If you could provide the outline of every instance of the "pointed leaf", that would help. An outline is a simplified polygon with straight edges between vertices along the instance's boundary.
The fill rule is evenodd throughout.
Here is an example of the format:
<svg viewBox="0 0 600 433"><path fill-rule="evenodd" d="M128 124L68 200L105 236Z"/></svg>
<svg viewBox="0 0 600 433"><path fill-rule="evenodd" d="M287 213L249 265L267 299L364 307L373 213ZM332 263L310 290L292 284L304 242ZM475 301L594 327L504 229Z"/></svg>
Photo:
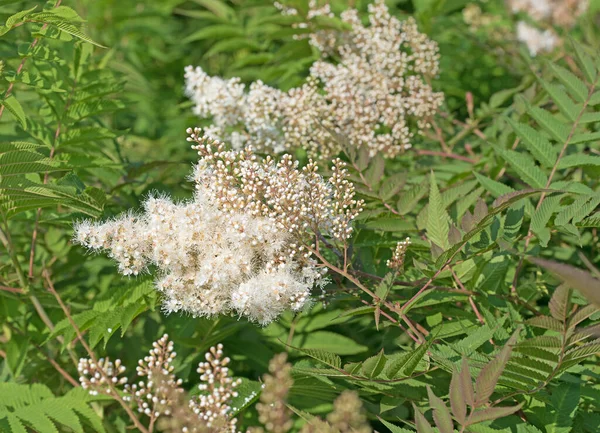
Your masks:
<svg viewBox="0 0 600 433"><path fill-rule="evenodd" d="M428 398L429 398L430 406L433 410L433 418L437 427L441 433L453 433L453 424L451 416L449 411L447 407L443 401L433 393L430 386L427 386Z"/></svg>
<svg viewBox="0 0 600 433"><path fill-rule="evenodd" d="M469 421L469 425L476 424L485 421L499 419L512 414L518 411L522 407L523 403L516 406L504 407L492 407L480 410L476 412L471 416Z"/></svg>
<svg viewBox="0 0 600 433"><path fill-rule="evenodd" d="M516 331L506 343L498 355L481 370L476 380L475 389L475 395L476 399L475 404L476 407L480 406L486 403L492 394L503 371L510 357L514 345L517 339L519 331Z"/></svg>

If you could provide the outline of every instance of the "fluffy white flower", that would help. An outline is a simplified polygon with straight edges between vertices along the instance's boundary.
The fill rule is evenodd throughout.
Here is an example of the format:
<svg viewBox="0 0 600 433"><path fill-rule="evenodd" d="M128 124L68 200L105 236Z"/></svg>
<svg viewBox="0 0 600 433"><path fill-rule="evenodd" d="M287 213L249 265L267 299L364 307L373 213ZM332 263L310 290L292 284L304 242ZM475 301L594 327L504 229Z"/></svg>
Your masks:
<svg viewBox="0 0 600 433"><path fill-rule="evenodd" d="M157 269L156 287L163 295L163 310L168 313L186 312L196 316L211 316L234 313L265 325L288 309L299 311L309 301L311 287L323 284L323 273L312 258L309 249L318 234L342 242L350 236L352 220L360 210L362 203L353 199L355 189L345 178L346 174L341 161L335 161L333 175L327 182L316 173L317 166L312 162L302 170L286 155L276 165L271 159L259 160L248 148L242 152L225 151L219 143L197 137L198 129L189 130L190 140L195 142L201 158L195 170L196 192L192 201L176 203L165 197L150 197L145 201L143 213L135 214L130 212L104 223L81 222L75 228L75 241L93 250L104 250L117 261L121 274L136 275L151 266Z"/></svg>

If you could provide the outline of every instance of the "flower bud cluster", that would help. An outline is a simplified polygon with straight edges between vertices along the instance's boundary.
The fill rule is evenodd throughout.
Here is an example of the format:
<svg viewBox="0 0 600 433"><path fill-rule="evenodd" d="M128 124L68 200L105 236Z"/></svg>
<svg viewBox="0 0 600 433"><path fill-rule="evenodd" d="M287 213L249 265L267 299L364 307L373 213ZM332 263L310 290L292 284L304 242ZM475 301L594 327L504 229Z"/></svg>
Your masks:
<svg viewBox="0 0 600 433"><path fill-rule="evenodd" d="M237 420L231 416L231 400L238 396L236 389L241 383L241 379L232 379L228 366L230 359L223 356L223 347L220 343L215 347L211 347L205 355L206 362L200 362L197 370L203 383L198 386L201 391L200 395L188 398L182 386L182 380L175 376L173 362L176 357L172 343L166 334L155 342L148 355L138 361L137 376L146 379L130 385L126 384L127 379L118 376L126 370L119 359L113 362L101 358L98 363L84 358L80 359L78 367L81 385L93 395L102 394L114 396L117 388L123 384L123 400L132 403L139 413L148 416L153 424L158 420L164 431L178 431L200 433L207 432L236 433Z"/></svg>
<svg viewBox="0 0 600 433"><path fill-rule="evenodd" d="M315 30L310 36L310 42L323 52L321 58L312 65L309 76L303 85L285 92L270 87L259 81L252 83L247 93L239 78L225 79L209 76L200 68L187 67L185 72L186 92L195 104L195 113L201 117L212 117L213 124L204 132L211 137L229 142L237 150L249 145L258 149L278 152L303 147L313 156L328 158L340 152L342 144L331 135L341 136L353 147L367 146L372 156L380 152L387 157L393 157L411 146L411 140L415 132L420 133L443 102L443 95L432 90L427 80L439 73L439 57L437 44L419 32L413 18L402 22L390 14L383 0L378 0L369 6L369 26L363 25L356 10L348 9L340 17L350 27L349 31ZM318 8L313 1L303 26L313 28L315 18L321 15L333 16L328 5ZM284 9L285 14L295 14L296 10Z"/></svg>
<svg viewBox="0 0 600 433"><path fill-rule="evenodd" d="M393 270L399 271L403 269L405 259L405 255L407 250L411 243L408 237L403 241L398 242L391 259L386 262L387 267Z"/></svg>
<svg viewBox="0 0 600 433"><path fill-rule="evenodd" d="M127 377L118 377L125 371L125 367L121 364L121 360L117 359L114 363L107 358L100 358L97 363L87 358L80 358L77 367L80 376L79 381L83 389L87 389L91 395L106 394L111 395L115 387L127 383Z"/></svg>
<svg viewBox="0 0 600 433"><path fill-rule="evenodd" d="M138 376L147 378L131 385L126 385L125 389L129 395L129 399L134 401L139 412L151 417L157 418L162 415L170 415L173 404L173 393L183 393L182 380L177 378L173 373L174 367L172 363L177 354L173 350L173 344L166 334L157 341L153 343L153 347L147 356L140 360L136 369Z"/></svg>
<svg viewBox="0 0 600 433"><path fill-rule="evenodd" d="M260 401L256 406L259 416L259 420L268 432L277 433L285 433L290 430L293 424L291 417L291 413L286 404L287 397L290 389L293 383L291 376L291 366L287 361L287 353L281 353L274 356L269 363L269 373L263 376L264 386L260 397Z"/></svg>
<svg viewBox="0 0 600 433"><path fill-rule="evenodd" d="M241 384L241 379L234 379L229 376L230 371L227 365L231 362L228 357L223 358L223 348L222 344L218 344L216 348L212 346L205 356L206 362L200 362L197 370L203 383L198 386L202 393L194 397L190 400L190 408L209 428L219 426L219 431L236 433L236 427L237 419L228 417L231 410L230 402L233 398L238 397L238 393L234 390ZM226 425L222 425L225 420Z"/></svg>

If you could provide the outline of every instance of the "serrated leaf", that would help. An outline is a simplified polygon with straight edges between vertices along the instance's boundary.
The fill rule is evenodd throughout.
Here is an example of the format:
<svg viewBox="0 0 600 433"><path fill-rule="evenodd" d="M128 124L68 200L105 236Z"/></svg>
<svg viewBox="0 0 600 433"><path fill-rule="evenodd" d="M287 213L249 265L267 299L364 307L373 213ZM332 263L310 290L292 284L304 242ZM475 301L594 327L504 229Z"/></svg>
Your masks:
<svg viewBox="0 0 600 433"><path fill-rule="evenodd" d="M434 433L434 430L424 416L417 407L413 404L413 407L415 415L415 421L416 429L417 433Z"/></svg>
<svg viewBox="0 0 600 433"><path fill-rule="evenodd" d="M477 407L486 403L492 394L501 375L510 357L513 347L516 342L519 332L517 331L510 338L495 358L483 367L476 380L475 387L475 406Z"/></svg>
<svg viewBox="0 0 600 433"><path fill-rule="evenodd" d="M397 209L400 215L405 215L412 211L418 203L421 198L427 193L427 180L425 179L422 183L414 186L407 191L406 191L401 195L397 204Z"/></svg>
<svg viewBox="0 0 600 433"><path fill-rule="evenodd" d="M469 425L480 423L486 421L499 419L510 415L518 411L523 405L523 403L515 406L505 407L492 407L479 410L473 413L470 417L468 424Z"/></svg>
<svg viewBox="0 0 600 433"><path fill-rule="evenodd" d="M538 107L528 106L528 112L549 135L560 143L565 143L569 135L570 129L555 116L546 110Z"/></svg>
<svg viewBox="0 0 600 433"><path fill-rule="evenodd" d="M436 245L444 250L449 248L448 236L449 232L449 224L450 218L444 207L436 181L434 173L432 171L430 179L430 184L429 207L426 229L429 240Z"/></svg>
<svg viewBox="0 0 600 433"><path fill-rule="evenodd" d="M559 195L546 198L532 216L531 224L530 228L532 232L536 234L543 246L546 246L548 239L545 238L545 230L548 222L554 213L558 210L562 196Z"/></svg>
<svg viewBox="0 0 600 433"><path fill-rule="evenodd" d="M600 156L582 154L578 153L576 154L568 155L563 157L560 161L558 165L558 169L566 169L568 168L585 166L587 165L600 167Z"/></svg>
<svg viewBox="0 0 600 433"><path fill-rule="evenodd" d="M17 120L20 124L23 129L27 131L27 117L21 105L17 99L13 95L9 95L5 100L0 101L0 104L6 108Z"/></svg>
<svg viewBox="0 0 600 433"><path fill-rule="evenodd" d="M575 50L576 55L579 65L584 73L586 78L590 84L595 82L596 79L597 71L593 61L590 57L584 50L581 45L573 40L571 40L572 45Z"/></svg>
<svg viewBox="0 0 600 433"><path fill-rule="evenodd" d="M427 389L430 406L433 410L433 418L436 425L440 433L454 433L453 424L451 416L449 411L447 407L443 401L433 393L430 386L427 386Z"/></svg>
<svg viewBox="0 0 600 433"><path fill-rule="evenodd" d="M563 324L558 320L552 317L546 316L537 316L526 321L526 323L536 327L552 330L558 332L562 332L563 328Z"/></svg>
<svg viewBox="0 0 600 433"><path fill-rule="evenodd" d="M515 122L511 119L507 119L509 123L521 141L533 156L544 166L548 168L552 168L556 162L557 156L557 151L546 138L528 125Z"/></svg>
<svg viewBox="0 0 600 433"><path fill-rule="evenodd" d="M339 356L321 349L304 349L293 347L297 350L305 354L310 357L336 369L340 369L342 364L341 358Z"/></svg>
<svg viewBox="0 0 600 433"><path fill-rule="evenodd" d="M467 410L467 405L473 407L475 401L473 384L471 378L467 358L463 356L460 373L454 370L451 379L449 395L452 412L461 425L465 422Z"/></svg>
<svg viewBox="0 0 600 433"><path fill-rule="evenodd" d="M563 284L556 288L553 294L549 303L549 308L553 317L561 322L565 322L567 318L571 306L570 302L571 294L571 289L567 285Z"/></svg>
<svg viewBox="0 0 600 433"><path fill-rule="evenodd" d="M582 81L575 75L568 70L557 64L553 62L549 62L549 67L553 70L554 74L563 85L568 89L571 94L578 102L583 103L587 98L588 94L588 90L586 84Z"/></svg>
<svg viewBox="0 0 600 433"><path fill-rule="evenodd" d="M545 188L547 182L547 178L543 171L534 163L533 159L526 154L517 152L509 149L504 149L494 145L495 152L504 159L517 173L523 181L533 188Z"/></svg>
<svg viewBox="0 0 600 433"><path fill-rule="evenodd" d="M371 378L377 377L382 371L386 364L387 359L382 348L382 350L375 356L369 358L363 362L361 369L362 374L366 377Z"/></svg>
<svg viewBox="0 0 600 433"><path fill-rule="evenodd" d="M381 199L385 201L393 198L402 188L405 184L407 177L406 173L397 173L385 179L382 183L379 189L378 193Z"/></svg>
<svg viewBox="0 0 600 433"><path fill-rule="evenodd" d="M562 383L552 391L551 406L546 406L546 414L545 421L547 433L563 433L570 432L572 427L576 411L578 407L580 395L578 384L568 383Z"/></svg>
<svg viewBox="0 0 600 433"><path fill-rule="evenodd" d="M391 433L414 433L410 430L408 430L397 426L379 417L378 416L379 421L389 429Z"/></svg>

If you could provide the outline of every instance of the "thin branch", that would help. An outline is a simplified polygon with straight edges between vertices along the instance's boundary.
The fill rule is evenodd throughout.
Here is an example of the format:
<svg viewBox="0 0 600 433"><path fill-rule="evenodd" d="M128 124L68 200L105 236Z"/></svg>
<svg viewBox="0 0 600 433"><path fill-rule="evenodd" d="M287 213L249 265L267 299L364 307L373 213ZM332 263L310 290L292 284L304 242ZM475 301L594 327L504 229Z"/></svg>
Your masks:
<svg viewBox="0 0 600 433"><path fill-rule="evenodd" d="M445 158L449 158L463 161L471 164L475 164L478 162L472 159L465 156L460 155L452 153L449 153L438 151L423 150L419 149L420 150L415 150L416 155L420 155L439 156Z"/></svg>
<svg viewBox="0 0 600 433"><path fill-rule="evenodd" d="M55 298L59 304L69 322L75 331L82 345L90 358L95 364L99 365L97 358L83 337L79 328L74 321L68 309L55 289L47 270L43 270L43 274L50 292ZM119 394L117 390L110 379L106 374L103 369L99 369L99 371L102 375L111 391L111 396L118 401L134 424L140 431L142 433L149 433L145 426L143 425L135 415L132 410Z"/></svg>
<svg viewBox="0 0 600 433"><path fill-rule="evenodd" d="M13 293L20 293L20 294L24 293L23 289L10 287L0 285L0 289L1 291L5 291Z"/></svg>

